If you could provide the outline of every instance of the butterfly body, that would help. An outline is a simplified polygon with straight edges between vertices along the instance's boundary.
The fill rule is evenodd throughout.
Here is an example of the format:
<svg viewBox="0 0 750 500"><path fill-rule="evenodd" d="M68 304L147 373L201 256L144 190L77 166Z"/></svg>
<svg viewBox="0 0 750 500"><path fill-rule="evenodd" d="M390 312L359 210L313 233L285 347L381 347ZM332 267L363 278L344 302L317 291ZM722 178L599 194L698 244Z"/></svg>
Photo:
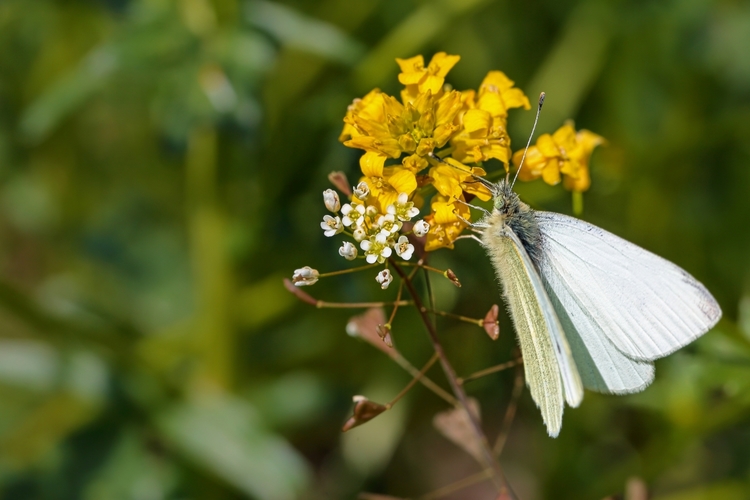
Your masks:
<svg viewBox="0 0 750 500"><path fill-rule="evenodd" d="M481 240L493 263L516 331L524 360L526 378L532 397L540 409L550 435L555 437L561 428L564 403L576 407L583 399L583 387L600 392L620 394L641 391L654 380L653 360L673 352L706 332L721 317L721 310L709 292L689 274L675 265L593 225L561 214L534 211L522 201L505 181L495 186L495 209L476 226L484 228Z"/></svg>

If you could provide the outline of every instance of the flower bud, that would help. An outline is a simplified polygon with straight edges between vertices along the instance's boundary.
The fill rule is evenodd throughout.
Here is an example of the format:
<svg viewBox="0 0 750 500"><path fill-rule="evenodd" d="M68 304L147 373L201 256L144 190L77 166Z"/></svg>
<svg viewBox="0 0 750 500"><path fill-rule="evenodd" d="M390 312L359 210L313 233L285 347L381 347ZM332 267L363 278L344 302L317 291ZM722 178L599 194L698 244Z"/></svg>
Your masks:
<svg viewBox="0 0 750 500"><path fill-rule="evenodd" d="M355 240L355 241L360 242L366 238L366 233L363 227L361 226L357 226L353 231L353 236Z"/></svg>
<svg viewBox="0 0 750 500"><path fill-rule="evenodd" d="M332 212L338 212L340 209L340 204L339 197L337 192L331 189L326 189L323 193L324 203L327 209Z"/></svg>
<svg viewBox="0 0 750 500"><path fill-rule="evenodd" d="M314 284L318 281L319 277L319 273L316 269L307 266L295 270L293 274L292 283L296 286L309 286Z"/></svg>
<svg viewBox="0 0 750 500"><path fill-rule="evenodd" d="M376 281L380 284L382 289L387 289L390 284L393 280L393 277L388 269L384 269L383 271L379 272L376 277Z"/></svg>
<svg viewBox="0 0 750 500"><path fill-rule="evenodd" d="M416 222L413 228L413 231L416 236L421 237L425 236L429 232L430 226L427 222L423 220L418 220L420 221Z"/></svg>
<svg viewBox="0 0 750 500"><path fill-rule="evenodd" d="M357 186L353 188L353 195L357 198L364 201L368 197L370 193L370 189L368 185L365 181L361 181Z"/></svg>
<svg viewBox="0 0 750 500"><path fill-rule="evenodd" d="M339 254L343 257L348 260L352 260L356 259L358 253L358 249L352 243L347 241L343 243L343 244L339 249Z"/></svg>

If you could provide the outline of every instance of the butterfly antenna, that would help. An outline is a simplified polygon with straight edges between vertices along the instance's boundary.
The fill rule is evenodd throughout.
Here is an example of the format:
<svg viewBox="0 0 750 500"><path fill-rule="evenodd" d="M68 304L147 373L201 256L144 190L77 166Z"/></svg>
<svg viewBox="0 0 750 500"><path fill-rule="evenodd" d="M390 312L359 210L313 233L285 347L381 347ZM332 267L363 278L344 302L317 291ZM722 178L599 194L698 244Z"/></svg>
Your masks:
<svg viewBox="0 0 750 500"><path fill-rule="evenodd" d="M537 125L540 113L546 96L545 92L541 92L539 97L538 106L534 123L532 129L531 133L527 142L522 158L511 185L511 189L512 189L518 177L520 171L522 167L528 150L530 146L530 143L533 137L535 129Z"/></svg>

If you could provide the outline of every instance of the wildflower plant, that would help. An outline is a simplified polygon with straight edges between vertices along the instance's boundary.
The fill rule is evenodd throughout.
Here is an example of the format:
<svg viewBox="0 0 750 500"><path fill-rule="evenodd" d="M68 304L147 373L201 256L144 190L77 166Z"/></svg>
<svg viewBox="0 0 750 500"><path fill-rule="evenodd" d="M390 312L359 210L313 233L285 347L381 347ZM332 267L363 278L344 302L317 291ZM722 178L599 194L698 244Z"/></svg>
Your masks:
<svg viewBox="0 0 750 500"><path fill-rule="evenodd" d="M430 273L439 273L458 287L462 286L452 270L441 270L427 265L430 252L444 248L453 249L457 240L471 237L466 231L473 217L469 205L475 199L489 201L492 192L478 179L487 175L486 166L497 165L495 175L506 175L520 165L525 149L512 150L506 124L512 109L531 109L528 97L501 71L490 71L476 90L454 90L444 79L461 57L438 52L426 66L422 56L396 60L401 70L397 78L403 87L398 98L375 89L348 105L339 139L345 146L361 150L358 179L350 183L341 171L328 176L338 191L329 188L322 193L326 213L320 223L324 236L343 239L337 254L347 261L365 260L364 266L321 274L308 266L296 270L286 287L303 301L318 307L361 307L369 310L363 315L351 319L346 331L378 347L414 376L412 382L388 404L382 405L356 395L353 416L344 424L345 431L362 424L391 408L414 384L421 383L454 407L435 418L437 429L476 458L484 470L464 485L490 479L505 498L514 498L497 460L501 451L523 387L522 361L517 353L512 361L460 378L445 355L437 335L434 314L478 325L494 340L499 336L497 304L482 318L470 318L428 308L434 298L421 299L413 283L419 271L429 286ZM561 185L574 194L574 209L580 210L580 195L590 187L589 160L593 149L604 142L602 137L586 130L576 131L571 121L551 134L544 134L527 150L523 169L517 172L520 182L541 179L549 185ZM500 435L492 448L479 423L479 404L467 396L462 385L470 380L515 366L516 382ZM321 278L367 269L382 290L396 289L395 300L340 304L319 301L297 287L314 285ZM435 354L420 370L415 367L394 348L392 325L398 309L404 306L415 306L428 332ZM439 360L454 393L448 394L424 374ZM391 315L385 318L384 307L391 307ZM412 300L401 299L405 289ZM453 439L469 435L473 439Z"/></svg>

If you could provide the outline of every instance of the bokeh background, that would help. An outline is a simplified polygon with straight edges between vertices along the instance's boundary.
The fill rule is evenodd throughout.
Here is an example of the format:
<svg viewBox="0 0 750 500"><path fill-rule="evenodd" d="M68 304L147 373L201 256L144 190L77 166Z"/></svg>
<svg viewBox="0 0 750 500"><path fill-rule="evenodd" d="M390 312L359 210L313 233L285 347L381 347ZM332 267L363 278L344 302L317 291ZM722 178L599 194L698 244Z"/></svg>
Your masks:
<svg viewBox="0 0 750 500"><path fill-rule="evenodd" d="M566 411L561 437L549 439L529 395L524 394L501 462L521 499L588 499L621 493L629 477L641 477L657 500L750 498L750 55L750 4L733 0L643 1L343 0L1 0L0 5L0 496L5 499L348 499L365 490L412 498L478 471L471 458L432 429L432 416L446 405L419 385L390 412L342 436L340 430L356 393L385 403L407 383L410 377L376 349L344 333L351 310L317 310L294 299L280 282L303 264L328 272L348 265L320 229L327 172L340 169L355 180L359 153L337 142L346 105L374 87L397 93L395 58L446 51L463 57L447 79L457 89L476 88L488 70L504 70L533 100L541 89L548 93L538 132L552 132L567 118L608 138L592 159L592 189L586 193L583 218L676 262L706 284L725 310L720 325L693 345L657 363L657 380L645 393L624 397L587 394L581 408ZM479 318L500 299L491 268L478 245L464 241L431 257L433 265L452 268L464 284L460 290L441 280L434 283L441 308ZM500 340L493 343L481 329L446 319L438 324L455 369L464 374L511 359L513 331L503 314ZM481 403L487 433L495 435L510 397L513 373L503 372L466 385ZM389 299L368 272L322 280L308 292L328 301ZM401 351L418 366L431 356L428 340L414 312L404 309L394 322L394 337ZM537 181L517 189L536 208L571 213L570 193ZM509 118L516 150L528 137L533 113L514 110ZM485 485L446 498L492 498ZM443 384L438 369L429 374Z"/></svg>

